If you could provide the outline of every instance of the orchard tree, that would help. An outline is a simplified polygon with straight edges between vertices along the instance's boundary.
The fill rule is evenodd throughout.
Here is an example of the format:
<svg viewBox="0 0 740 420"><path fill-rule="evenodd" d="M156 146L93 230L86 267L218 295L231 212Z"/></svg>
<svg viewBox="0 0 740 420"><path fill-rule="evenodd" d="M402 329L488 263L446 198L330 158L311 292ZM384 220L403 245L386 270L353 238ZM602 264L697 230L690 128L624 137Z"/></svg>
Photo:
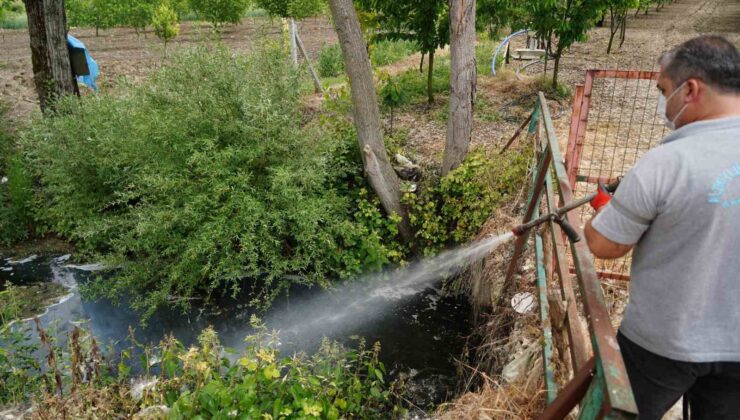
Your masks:
<svg viewBox="0 0 740 420"><path fill-rule="evenodd" d="M554 61L553 77L552 81L553 87L557 87L560 60L563 53L569 49L575 42L587 40L587 31L594 27L604 11L604 2L589 0L525 0L528 13L525 19L525 26L537 32L538 36L546 43L547 55L553 57Z"/></svg>
<svg viewBox="0 0 740 420"><path fill-rule="evenodd" d="M427 95L429 104L434 103L433 86L433 75L435 51L447 45L449 41L449 18L447 1L441 0L408 0L404 1L392 0L358 0L358 4L364 9L375 13L377 21L381 29L376 38L398 39L414 41L419 51L428 57Z"/></svg>
<svg viewBox="0 0 740 420"><path fill-rule="evenodd" d="M123 19L123 12L121 4L118 0L66 0L66 6L70 25L79 27L86 26L95 28L96 36L99 36L100 29L108 29L120 25Z"/></svg>
<svg viewBox="0 0 740 420"><path fill-rule="evenodd" d="M250 0L190 0L190 7L198 16L210 22L218 32L225 24L235 24L239 23L249 7Z"/></svg>
<svg viewBox="0 0 740 420"><path fill-rule="evenodd" d="M606 3L610 16L610 36L607 49L607 54L610 54L612 49L614 38L618 32L620 36L620 40L619 47L621 48L625 40L626 34L626 20L627 14L630 9L638 7L640 4L640 0L607 0Z"/></svg>
<svg viewBox="0 0 740 420"><path fill-rule="evenodd" d="M329 5L342 51L350 86L354 122L358 135L365 171L371 186L379 198L384 209L389 216L396 214L401 217L399 231L405 240L410 240L412 236L407 213L401 203L400 181L391 164L385 147L380 120L380 114L371 65L358 18L352 0L329 0Z"/></svg>
<svg viewBox="0 0 740 420"><path fill-rule="evenodd" d="M155 0L121 0L121 15L123 19L120 23L131 27L136 31L137 35L151 24L155 5Z"/></svg>
<svg viewBox="0 0 740 420"><path fill-rule="evenodd" d="M153 11L152 24L155 33L164 43L165 54L166 54L167 44L170 40L175 38L179 33L179 19L177 13L171 5L167 2L163 2Z"/></svg>
<svg viewBox="0 0 740 420"><path fill-rule="evenodd" d="M526 12L521 1L513 0L477 0L476 23L476 27L480 30L487 30L490 38L495 38L501 28L509 27L513 30L521 29L516 25L520 25L526 15Z"/></svg>
<svg viewBox="0 0 740 420"><path fill-rule="evenodd" d="M472 133L473 111L476 89L476 68L475 55L476 33L476 0L450 0L450 57L451 55L449 114L446 142L442 167L442 177L462 163L467 154Z"/></svg>

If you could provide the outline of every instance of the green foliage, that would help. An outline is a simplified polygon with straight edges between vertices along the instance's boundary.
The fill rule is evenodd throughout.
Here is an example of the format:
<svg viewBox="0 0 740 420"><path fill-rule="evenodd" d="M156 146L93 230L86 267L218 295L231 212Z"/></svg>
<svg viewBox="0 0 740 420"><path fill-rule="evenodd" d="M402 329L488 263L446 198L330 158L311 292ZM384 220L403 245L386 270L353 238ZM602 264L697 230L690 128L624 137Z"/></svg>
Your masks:
<svg viewBox="0 0 740 420"><path fill-rule="evenodd" d="M65 0L65 7L69 26L86 26L95 27L97 36L100 29L108 29L121 24L125 21L125 15L126 9L123 4L117 0Z"/></svg>
<svg viewBox="0 0 740 420"><path fill-rule="evenodd" d="M553 84L557 86L558 67L560 58L563 52L568 50L573 43L586 40L588 30L595 26L605 9L605 2L584 0L525 0L523 4L528 12L521 26L531 29L538 33L543 39L547 41L548 53L555 58L555 65L553 73Z"/></svg>
<svg viewBox="0 0 740 420"><path fill-rule="evenodd" d="M514 151L486 156L481 152L477 151L468 155L464 163L439 181L439 183L422 191L420 195L406 193L402 199L409 208L410 220L417 231L416 235L420 248L427 254L433 254L446 246L468 240L477 233L482 225L499 205L512 197L525 180L528 162L524 154Z"/></svg>
<svg viewBox="0 0 740 420"><path fill-rule="evenodd" d="M384 66L398 61L410 55L416 51L416 47L412 41L404 40L380 40L370 45L370 59L373 66Z"/></svg>
<svg viewBox="0 0 740 420"><path fill-rule="evenodd" d="M364 11L373 13L380 29L373 38L378 39L407 40L415 42L418 51L432 57L437 48L443 47L449 43L449 17L448 2L441 0L414 0L408 1L386 0L358 0L357 4ZM429 102L433 102L433 88L431 84L426 88ZM428 69L429 75L433 75L434 67L432 64Z"/></svg>
<svg viewBox="0 0 740 420"><path fill-rule="evenodd" d="M211 23L217 30L226 24L235 24L239 23L246 12L251 2L250 0L189 0L191 9L201 18Z"/></svg>
<svg viewBox="0 0 740 420"><path fill-rule="evenodd" d="M27 338L27 330L12 328L7 325L0 324L0 366L0 407L20 404L29 400L35 396L39 395L45 383L43 375L39 364L33 354L38 350L38 346L31 343ZM0 308L0 312L8 314L8 308ZM0 294L8 292L8 288L0 293Z"/></svg>
<svg viewBox="0 0 740 420"><path fill-rule="evenodd" d="M401 83L394 79L389 77L384 77L383 82L381 86L380 93L382 104L392 109L397 107L406 102L406 94Z"/></svg>
<svg viewBox="0 0 740 420"><path fill-rule="evenodd" d="M428 95L427 76L414 69L410 69L390 78L399 85L404 94L401 100L398 104L399 107L405 105L422 101L426 99ZM449 91L449 78L450 74L449 57L440 57L436 66L434 66L432 77L432 93L435 94Z"/></svg>
<svg viewBox="0 0 740 420"><path fill-rule="evenodd" d="M277 345L278 337L258 328L257 333L247 338L248 347L235 363L211 355L219 346L214 332L207 330L200 335L201 349L193 349L172 359L176 376L187 378L185 389L173 403L170 419L188 419L200 416L204 418L223 418L234 412L247 418L281 419L308 418L338 419L343 418L397 418L405 413L396 403L397 395L385 379L386 370L378 359L379 345L367 351L361 343L358 351L348 352L338 344L325 341L313 357L298 356L280 359Z"/></svg>
<svg viewBox="0 0 740 420"><path fill-rule="evenodd" d="M27 238L30 232L31 223L33 219L33 190L32 179L26 168L26 164L16 143L16 136L5 130L4 109L0 109L0 123L4 123L0 129L0 244L8 245Z"/></svg>
<svg viewBox="0 0 740 420"><path fill-rule="evenodd" d="M120 2L121 17L122 16L120 24L134 28L137 32L144 29L152 23L155 4L155 0L124 0Z"/></svg>
<svg viewBox="0 0 740 420"><path fill-rule="evenodd" d="M344 62L341 49L338 44L325 44L320 48L317 64L319 75L322 77L334 77L338 76L344 72Z"/></svg>
<svg viewBox="0 0 740 420"><path fill-rule="evenodd" d="M113 298L132 295L133 305L147 314L174 297L184 307L192 295L231 294L244 287L254 291L253 304L266 307L279 292L295 282L326 285L331 280L347 278L367 269L378 268L392 258L390 245L395 235L379 232L355 218L359 198L352 192L362 185L362 166L355 135L345 121L303 124L300 106L300 75L288 66L285 52L270 42L267 47L242 58L220 48L210 53L205 47L181 53L140 87L124 85L110 94L63 100L58 115L36 120L24 139L25 150L31 154L35 176L41 181L40 217L48 228L74 241L83 253L98 254L118 269L115 282L95 282L88 291Z"/></svg>
<svg viewBox="0 0 740 420"><path fill-rule="evenodd" d="M152 15L152 24L156 36L163 40L166 49L167 43L178 35L180 28L178 15L172 6L168 2L163 2L155 9Z"/></svg>
<svg viewBox="0 0 740 420"><path fill-rule="evenodd" d="M476 25L479 30L488 30L489 38L493 39L502 28L509 27L513 30L517 30L522 21L526 15L526 11L524 7L525 2L514 0L478 0L476 4Z"/></svg>
<svg viewBox="0 0 740 420"><path fill-rule="evenodd" d="M30 345L28 331L0 329L0 339L5 344L0 350L0 404L29 404L35 397L34 412L35 418L130 418L142 409L162 405L170 407L170 419L213 418L281 419L400 418L406 413L399 403L404 391L398 383L389 383L386 378L386 369L378 359L379 343L368 350L361 340L355 350L349 350L334 342L324 341L316 353L310 356L299 354L289 358L280 358L276 332L268 332L258 319L252 318L254 333L246 338L243 351L222 348L216 332L209 328L202 331L197 344L188 348L172 337L165 337L157 347L144 346L129 336L130 346L122 351L119 358L104 360L93 336L78 328L70 332L68 349L61 349L46 331L39 329L41 345ZM131 358L136 354L142 371L142 377L131 377L134 365ZM40 348L46 356L43 368L32 356Z"/></svg>
<svg viewBox="0 0 740 420"><path fill-rule="evenodd" d="M319 14L325 10L325 3L321 0L255 0L258 7L265 10L271 16L285 18L291 18L299 20Z"/></svg>
<svg viewBox="0 0 740 420"><path fill-rule="evenodd" d="M16 21L9 18L16 17L22 14L24 9L22 3L16 0L0 0L0 22L4 29L15 29L13 22Z"/></svg>

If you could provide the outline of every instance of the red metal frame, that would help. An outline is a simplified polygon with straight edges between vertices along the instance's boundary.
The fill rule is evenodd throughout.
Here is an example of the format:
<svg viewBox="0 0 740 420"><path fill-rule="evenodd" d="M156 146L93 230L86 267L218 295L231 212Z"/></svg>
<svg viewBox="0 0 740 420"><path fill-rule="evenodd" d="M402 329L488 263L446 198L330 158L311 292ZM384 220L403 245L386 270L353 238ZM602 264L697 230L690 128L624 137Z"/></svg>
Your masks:
<svg viewBox="0 0 740 420"><path fill-rule="evenodd" d="M593 69L587 71L584 85L576 85L570 124L569 137L565 158L567 175L570 185L575 187L577 182L584 182L589 184L608 183L614 182L613 178L594 176L581 173L581 164L586 138L587 129L594 91L594 79L624 79L657 80L659 73L650 71L616 70L601 70ZM629 280L629 274L603 270L596 272L599 278L606 279Z"/></svg>

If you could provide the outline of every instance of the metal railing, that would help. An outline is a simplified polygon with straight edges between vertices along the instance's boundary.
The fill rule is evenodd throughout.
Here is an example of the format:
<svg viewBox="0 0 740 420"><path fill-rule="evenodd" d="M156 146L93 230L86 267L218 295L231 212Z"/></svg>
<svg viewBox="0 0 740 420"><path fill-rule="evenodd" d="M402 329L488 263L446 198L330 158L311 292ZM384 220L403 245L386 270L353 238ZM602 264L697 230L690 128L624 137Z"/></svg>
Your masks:
<svg viewBox="0 0 740 420"><path fill-rule="evenodd" d="M579 419L616 418L635 418L637 411L635 402L599 281L592 256L584 240L573 244L567 241L559 225L550 221L547 237L537 230L519 236L516 241L513 255L504 282L503 291L511 289L523 250L533 233L540 318L543 335L543 357L548 406L541 415L541 419L564 419L578 404ZM533 175L528 202L523 223L538 218L541 206L544 211L551 212L574 200L572 186L563 159L545 96L540 91L529 125L529 134L533 136L538 149L538 163ZM559 338L568 342L567 350L559 352L563 363L571 366L572 379L560 390L555 380L555 361L553 357L553 319L556 311L552 304L558 305L557 312L561 313L557 334L563 333ZM572 227L582 236L579 211L571 211L565 216ZM589 346L579 315L579 303L588 325ZM570 267L572 260L579 293L575 290Z"/></svg>

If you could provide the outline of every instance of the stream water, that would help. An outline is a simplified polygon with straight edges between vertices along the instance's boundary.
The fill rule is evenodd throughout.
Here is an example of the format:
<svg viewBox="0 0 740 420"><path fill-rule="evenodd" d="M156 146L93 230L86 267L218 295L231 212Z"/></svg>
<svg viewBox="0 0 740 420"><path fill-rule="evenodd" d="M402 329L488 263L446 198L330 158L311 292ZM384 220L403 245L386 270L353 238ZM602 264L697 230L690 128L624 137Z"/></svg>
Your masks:
<svg viewBox="0 0 740 420"><path fill-rule="evenodd" d="M448 295L439 289L442 278L456 273L468 263L484 256L492 249L511 238L507 235L499 238L488 238L465 248L445 252L434 258L417 262L404 268L361 278L331 291L303 288L295 288L279 298L263 318L268 327L279 330L284 353L302 350L310 353L317 348L323 336L354 346L358 336L370 343L381 342L381 359L388 369L391 379L404 375L407 379L412 403L423 409L428 409L452 396L456 389L457 373L454 358L460 355L471 326L469 319L470 308L465 297ZM253 312L238 299L220 303L217 307L197 308L185 313L164 308L158 311L150 318L146 327L140 326L139 316L125 304L115 305L105 299L93 301L82 298L76 286L99 274L100 265L69 265L69 255L46 255L15 260L0 257L0 286L8 281L17 285L49 280L63 285L70 290L59 302L48 307L39 318L41 325L56 335L60 345L65 345L67 335L76 325L88 329L102 343L117 351L130 346L126 339L130 327L134 327L136 340L142 343L156 344L167 334L172 334L187 346L193 343L202 329L210 325L216 330L223 345L237 349L243 348L243 340L251 331L249 320Z"/></svg>

